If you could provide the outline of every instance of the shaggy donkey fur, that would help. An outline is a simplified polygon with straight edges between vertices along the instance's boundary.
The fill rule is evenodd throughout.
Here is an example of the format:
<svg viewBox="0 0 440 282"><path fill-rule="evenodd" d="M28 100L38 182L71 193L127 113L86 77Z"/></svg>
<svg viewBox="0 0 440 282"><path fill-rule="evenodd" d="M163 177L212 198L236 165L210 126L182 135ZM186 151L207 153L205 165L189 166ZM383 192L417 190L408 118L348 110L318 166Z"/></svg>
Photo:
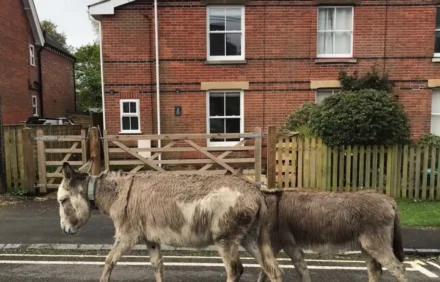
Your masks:
<svg viewBox="0 0 440 282"><path fill-rule="evenodd" d="M201 248L211 245L216 245L225 265L227 276L227 282L238 282L243 272L243 267L240 261L239 252L240 244L253 255L271 281L282 282L282 273L277 263L270 246L270 236L267 229L267 207L262 193L251 184L234 176L216 176L182 175L152 172L148 172L136 175L129 175L119 172L103 172L97 179L84 172L90 168L83 166L78 173L72 169L66 162L63 167L64 178L59 187L58 196L60 207L61 228L68 234L75 234L89 219L91 212L87 189L95 186L95 202L100 211L110 216L116 228L115 243L107 257L100 282L108 282L113 268L121 256L128 251L140 240L146 243L157 282L162 282L163 267L160 245L164 244L179 247L190 247Z"/></svg>
<svg viewBox="0 0 440 282"><path fill-rule="evenodd" d="M368 269L369 282L379 281L382 273L382 266L386 267L399 282L407 282L406 271L403 263L404 259L400 223L396 202L388 196L371 191L350 192L338 193L291 190L283 192L274 192L266 191L266 201L268 206L271 238L271 243L275 256L282 248L292 260L295 267L303 282L310 282L311 278L304 259L302 248L309 248L324 252L340 250L353 247L360 248L365 256ZM259 282L265 281L264 273L260 272Z"/></svg>

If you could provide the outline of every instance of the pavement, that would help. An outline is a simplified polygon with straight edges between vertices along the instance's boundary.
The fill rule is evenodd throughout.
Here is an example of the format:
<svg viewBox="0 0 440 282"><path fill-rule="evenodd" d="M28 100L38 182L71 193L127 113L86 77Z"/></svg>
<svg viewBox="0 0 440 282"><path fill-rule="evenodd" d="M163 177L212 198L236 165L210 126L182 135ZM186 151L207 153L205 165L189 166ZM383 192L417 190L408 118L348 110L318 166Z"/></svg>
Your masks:
<svg viewBox="0 0 440 282"><path fill-rule="evenodd" d="M14 282L97 281L101 274L105 258L113 242L114 228L111 219L95 210L88 223L78 234L71 236L64 234L60 228L57 201L52 198L37 198L33 200L25 200L14 203L2 202L0 197L0 281L9 281ZM224 282L226 279L224 266L215 249L196 250L183 248L177 249L164 246L164 280L169 282L192 281ZM405 263L408 273L409 281L440 281L440 229L403 229L404 244L407 256ZM306 257L313 281L368 281L366 266L359 252L329 255L317 254L306 250ZM119 261L112 275L112 281L155 281L144 244L138 245ZM241 253L241 259L246 270L240 281L257 282L259 265L245 253ZM300 281L289 259L282 252L278 258L285 275L284 281ZM396 281L386 269L382 281Z"/></svg>

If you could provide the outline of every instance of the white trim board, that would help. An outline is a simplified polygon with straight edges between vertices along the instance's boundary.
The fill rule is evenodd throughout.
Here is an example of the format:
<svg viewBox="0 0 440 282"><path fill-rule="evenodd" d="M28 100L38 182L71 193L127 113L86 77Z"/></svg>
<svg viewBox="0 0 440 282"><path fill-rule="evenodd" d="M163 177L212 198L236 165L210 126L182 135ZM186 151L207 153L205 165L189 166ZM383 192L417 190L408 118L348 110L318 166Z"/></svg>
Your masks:
<svg viewBox="0 0 440 282"><path fill-rule="evenodd" d="M115 8L136 1L134 0L109 0L105 1L102 1L88 6L89 10L89 14L93 16L104 15L113 15L114 13Z"/></svg>

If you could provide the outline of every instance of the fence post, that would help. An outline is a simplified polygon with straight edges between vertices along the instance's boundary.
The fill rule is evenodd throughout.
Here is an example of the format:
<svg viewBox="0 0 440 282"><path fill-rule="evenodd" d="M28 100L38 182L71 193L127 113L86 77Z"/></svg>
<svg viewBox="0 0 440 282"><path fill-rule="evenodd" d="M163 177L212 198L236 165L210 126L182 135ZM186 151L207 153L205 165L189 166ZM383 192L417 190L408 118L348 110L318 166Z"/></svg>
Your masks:
<svg viewBox="0 0 440 282"><path fill-rule="evenodd" d="M268 134L267 155L267 173L268 189L272 189L275 188L275 184L276 178L275 179L276 171L276 145L277 141L276 132L276 127L274 126L269 126L268 129Z"/></svg>
<svg viewBox="0 0 440 282"><path fill-rule="evenodd" d="M261 170L262 162L261 158L262 144L262 137L257 137L255 140L255 182L257 187L261 189ZM260 127L256 127L255 129L255 133L261 135L262 131Z"/></svg>
<svg viewBox="0 0 440 282"><path fill-rule="evenodd" d="M39 192L42 193L46 193L47 191L46 167L45 143L41 140L38 140L37 142L38 158L39 182L40 186ZM37 137L43 137L44 135L43 129L38 129L37 132Z"/></svg>
<svg viewBox="0 0 440 282"><path fill-rule="evenodd" d="M34 159L32 141L31 132L33 131L29 128L25 128L21 131L22 135L22 143L23 161L24 169L22 170L24 173L23 180L24 178L24 183L22 183L23 188L26 193L30 195L36 195L35 184L35 172L36 174L34 163L35 165Z"/></svg>
<svg viewBox="0 0 440 282"><path fill-rule="evenodd" d="M101 160L100 141L98 129L97 127L91 127L89 138L90 156L93 157L93 161L91 170L91 174L94 175L99 175L101 171Z"/></svg>

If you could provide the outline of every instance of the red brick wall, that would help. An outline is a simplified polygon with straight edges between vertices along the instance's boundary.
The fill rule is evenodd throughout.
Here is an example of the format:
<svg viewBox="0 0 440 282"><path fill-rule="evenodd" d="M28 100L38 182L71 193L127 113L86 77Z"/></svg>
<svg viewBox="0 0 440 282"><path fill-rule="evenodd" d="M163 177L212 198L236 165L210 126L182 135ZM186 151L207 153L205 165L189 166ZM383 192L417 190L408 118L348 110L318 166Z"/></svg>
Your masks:
<svg viewBox="0 0 440 282"><path fill-rule="evenodd" d="M427 0L389 1L387 7L384 1L364 1L354 9L354 57L357 63L319 63L315 61L316 51L317 6L311 1L250 1L245 10L246 65L206 65L206 8L197 1L160 1L159 16L161 107L162 133L206 133L206 93L200 90L200 82L229 81L250 81L250 89L244 91L245 109L245 132L259 126L266 130L268 125L280 125L289 113L307 101L314 101L316 92L310 89L310 80L336 80L340 70L366 72L375 64L381 72L385 69L396 83L395 92L409 113L414 137L430 130L431 89L427 89L427 79L440 78L440 65L432 62L434 39L436 5ZM102 17L105 91L113 91L117 94L106 94L106 123L110 134L117 134L120 128L119 117L119 98L127 96L141 98L142 133L156 133L156 121L154 43L154 16L151 1L139 1L118 8L114 16ZM174 118L173 109L175 105L183 106L183 116ZM411 90L413 85L419 85L423 90ZM177 95L176 88L181 91Z"/></svg>
<svg viewBox="0 0 440 282"><path fill-rule="evenodd" d="M36 67L29 65L29 44L34 43L34 41L26 15L21 1L6 1L0 10L0 95L2 102L3 120L4 124L15 124L25 120L32 115L32 105L31 94L38 95L38 91L29 88L29 84L33 84L34 80L38 82L38 71L37 46L35 49Z"/></svg>
<svg viewBox="0 0 440 282"><path fill-rule="evenodd" d="M55 117L66 116L66 111L73 112L75 111L75 100L73 67L73 63L72 59L68 58L54 50L45 48L41 54L42 66L43 92L43 107L44 115L48 117Z"/></svg>

